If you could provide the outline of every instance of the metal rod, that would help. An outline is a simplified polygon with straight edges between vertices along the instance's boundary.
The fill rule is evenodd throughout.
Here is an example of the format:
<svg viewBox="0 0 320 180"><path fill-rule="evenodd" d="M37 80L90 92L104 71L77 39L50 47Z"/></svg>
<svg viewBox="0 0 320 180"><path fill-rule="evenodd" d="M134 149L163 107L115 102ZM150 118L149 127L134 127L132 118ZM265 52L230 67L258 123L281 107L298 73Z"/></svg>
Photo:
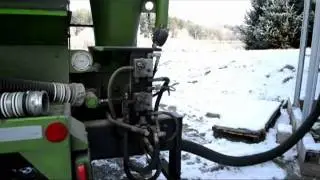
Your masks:
<svg viewBox="0 0 320 180"><path fill-rule="evenodd" d="M295 87L294 100L294 105L298 107L300 106L299 99L300 101L301 87L302 81L304 68L305 58L305 53L307 44L308 36L308 30L310 11L311 10L310 5L312 0L304 0L304 7L303 22L300 39L300 48L298 65L296 83Z"/></svg>
<svg viewBox="0 0 320 180"><path fill-rule="evenodd" d="M70 24L70 27L94 27L93 24Z"/></svg>
<svg viewBox="0 0 320 180"><path fill-rule="evenodd" d="M320 37L319 39L320 31L320 6L318 6L319 0L316 1L316 6L314 22L312 42L311 49L311 55L308 69L309 69L308 73L308 77L306 87L306 91L304 100L303 111L303 119L305 119L310 113L311 112L314 99L315 95L315 89L317 82L318 71L319 63L319 54L320 48L319 43Z"/></svg>

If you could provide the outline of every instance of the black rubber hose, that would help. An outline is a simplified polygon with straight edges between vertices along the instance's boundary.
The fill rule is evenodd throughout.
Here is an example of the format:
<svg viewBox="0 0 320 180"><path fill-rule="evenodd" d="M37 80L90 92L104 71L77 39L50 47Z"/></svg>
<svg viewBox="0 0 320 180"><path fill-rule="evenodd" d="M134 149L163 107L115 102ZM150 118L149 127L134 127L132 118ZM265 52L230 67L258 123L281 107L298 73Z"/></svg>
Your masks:
<svg viewBox="0 0 320 180"><path fill-rule="evenodd" d="M163 78L164 83L163 84L161 88L157 94L158 94L155 104L154 110L155 112L159 110L159 107L161 99L163 94L167 89L166 89L168 86L170 82L170 79L165 77L166 78Z"/></svg>
<svg viewBox="0 0 320 180"><path fill-rule="evenodd" d="M132 180L136 180L137 179L131 172L132 167L130 164L128 148L128 133L126 130L124 133L124 145L123 150L124 156L123 161L124 171L127 177ZM157 158L155 162L154 159L152 159L154 162L150 162L149 167L150 167L151 163L153 166L153 163L156 162L155 167L156 167L156 171L154 175L152 177L145 179L148 180L156 180L159 176L161 172L161 167L159 155L155 157L152 158ZM143 170L142 172L136 171L137 172L140 174L144 174L147 172L152 170L154 168L149 169L148 167L149 170L147 171ZM140 178L138 179L140 180Z"/></svg>
<svg viewBox="0 0 320 180"><path fill-rule="evenodd" d="M186 140L182 140L182 150L197 155L214 162L225 165L230 166L248 166L258 164L269 161L283 154L290 149L296 144L303 138L305 134L309 132L313 125L317 120L320 114L320 103L319 96L316 105L312 112L294 134L289 137L285 142L278 146L268 151L256 154L243 156L231 156L220 153L212 150L193 142Z"/></svg>
<svg viewBox="0 0 320 180"><path fill-rule="evenodd" d="M145 167L139 167L131 165L130 162L128 148L128 136L126 131L124 134L124 143L123 148L124 152L124 156L123 158L124 160L132 170L140 173L144 173L148 172L156 167L157 164L161 162L159 162L160 150L159 143L155 143L155 144L151 157L151 162ZM151 136L153 135L152 133Z"/></svg>
<svg viewBox="0 0 320 180"><path fill-rule="evenodd" d="M175 128L173 134L168 138L165 140L168 142L172 141L177 135L178 133L178 126L179 128L178 120L171 112L163 111L156 111L158 112L154 112L154 114L159 115L159 114L163 114L169 116L173 119L175 124ZM156 122L158 120L157 118Z"/></svg>
<svg viewBox="0 0 320 180"><path fill-rule="evenodd" d="M53 99L54 91L54 86L52 83L48 82L44 82L28 80L17 79L9 78L0 78L0 92L10 92L29 91L45 91L48 93L50 101L54 100Z"/></svg>
<svg viewBox="0 0 320 180"><path fill-rule="evenodd" d="M153 71L153 78L158 70L159 61L160 61L159 57L156 58L158 59L156 59Z"/></svg>

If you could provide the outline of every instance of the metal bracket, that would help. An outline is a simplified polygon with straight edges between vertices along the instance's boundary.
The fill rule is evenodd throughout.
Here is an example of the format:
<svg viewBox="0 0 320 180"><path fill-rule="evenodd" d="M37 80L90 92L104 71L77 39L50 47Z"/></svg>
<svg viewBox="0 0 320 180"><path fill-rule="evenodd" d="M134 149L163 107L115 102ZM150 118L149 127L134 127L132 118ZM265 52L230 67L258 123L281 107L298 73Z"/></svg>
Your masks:
<svg viewBox="0 0 320 180"><path fill-rule="evenodd" d="M144 92L140 92L138 93L134 93L133 97L135 101L135 110L138 111L151 111L153 110L152 105L152 94L150 93Z"/></svg>
<svg viewBox="0 0 320 180"><path fill-rule="evenodd" d="M152 78L153 76L153 59L151 58L141 58L137 59L134 59L134 77L137 78L148 78L148 77Z"/></svg>

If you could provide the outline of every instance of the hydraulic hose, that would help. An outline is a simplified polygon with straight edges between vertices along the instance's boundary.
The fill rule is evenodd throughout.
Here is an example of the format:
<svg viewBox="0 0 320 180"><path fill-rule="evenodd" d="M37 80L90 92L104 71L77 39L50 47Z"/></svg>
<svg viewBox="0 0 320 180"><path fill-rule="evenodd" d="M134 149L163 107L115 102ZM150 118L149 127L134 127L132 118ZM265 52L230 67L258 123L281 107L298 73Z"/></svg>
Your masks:
<svg viewBox="0 0 320 180"><path fill-rule="evenodd" d="M128 148L128 132L126 131L125 130L124 135L123 154L124 152L123 162L124 170L126 174L129 179L133 180L138 179L131 173L131 169L141 174L145 174L144 173L152 170L153 169L151 167L155 166L156 167L156 171L155 174L151 177L146 180L156 180L159 176L161 172L161 166L159 156L159 149L154 149L154 152L156 156L152 157L153 158L149 164L148 167L144 168L136 168L138 167L133 168L130 164ZM140 177L139 179L141 179Z"/></svg>
<svg viewBox="0 0 320 180"><path fill-rule="evenodd" d="M83 85L81 84L76 83L68 84L52 82L45 82L29 80L9 78L0 78L0 92L12 92L35 91L46 91L48 94L50 102L54 102L65 103L70 102L72 105L79 106L83 104L85 97L85 89Z"/></svg>
<svg viewBox="0 0 320 180"><path fill-rule="evenodd" d="M217 152L195 143L187 140L182 140L182 150L199 156L214 162L225 165L230 166L248 166L258 164L269 161L283 154L290 149L302 139L307 132L309 132L313 125L317 120L320 114L320 94L319 96L316 105L312 112L294 134L289 137L285 142L278 146L268 151L256 154L243 156L231 156L223 154Z"/></svg>
<svg viewBox="0 0 320 180"><path fill-rule="evenodd" d="M52 83L41 82L29 80L16 79L10 78L0 78L0 92L14 92L33 91L46 91L48 94L51 102L53 99L54 91L54 87Z"/></svg>
<svg viewBox="0 0 320 180"><path fill-rule="evenodd" d="M152 113L157 115L162 114L169 116L174 120L175 124L175 129L172 135L168 138L167 139L166 141L168 142L172 141L177 135L178 133L178 126L179 128L178 120L171 112L163 111L159 111Z"/></svg>
<svg viewBox="0 0 320 180"><path fill-rule="evenodd" d="M130 71L132 71L134 68L131 66L124 66L119 68L115 71L114 71L110 78L109 78L107 90L108 92L107 91L108 104L109 108L112 118L116 118L116 114L112 101L112 87L116 77L119 76L117 75L123 72Z"/></svg>
<svg viewBox="0 0 320 180"><path fill-rule="evenodd" d="M155 145L153 151L151 155L151 161L146 167L142 167L142 168L131 165L129 161L128 146L128 139L127 134L125 131L124 140L124 145L123 150L124 148L124 156L123 158L125 162L127 162L129 167L134 171L141 173L145 173L155 168L156 166L159 162L160 148L158 143L155 143Z"/></svg>
<svg viewBox="0 0 320 180"><path fill-rule="evenodd" d="M163 94L166 90L166 89L168 86L170 82L170 79L166 77L162 78L163 82L164 81L163 85L160 90L159 93L156 94L158 94L155 104L154 110L155 112L159 110L159 107L161 99Z"/></svg>

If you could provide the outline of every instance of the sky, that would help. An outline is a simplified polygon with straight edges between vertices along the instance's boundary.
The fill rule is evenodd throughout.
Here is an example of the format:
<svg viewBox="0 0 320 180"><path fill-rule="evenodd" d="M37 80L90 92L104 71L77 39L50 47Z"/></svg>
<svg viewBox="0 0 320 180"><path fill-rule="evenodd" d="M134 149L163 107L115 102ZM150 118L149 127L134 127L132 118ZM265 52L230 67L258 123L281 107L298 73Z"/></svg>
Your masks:
<svg viewBox="0 0 320 180"><path fill-rule="evenodd" d="M169 16L173 17L177 17L186 20L190 20L198 24L210 27L223 25L227 24L232 25L238 25L242 23L245 14L247 10L251 7L250 0L170 0L169 11ZM79 9L81 8L90 9L89 0L71 0L71 4L70 6L71 10Z"/></svg>

